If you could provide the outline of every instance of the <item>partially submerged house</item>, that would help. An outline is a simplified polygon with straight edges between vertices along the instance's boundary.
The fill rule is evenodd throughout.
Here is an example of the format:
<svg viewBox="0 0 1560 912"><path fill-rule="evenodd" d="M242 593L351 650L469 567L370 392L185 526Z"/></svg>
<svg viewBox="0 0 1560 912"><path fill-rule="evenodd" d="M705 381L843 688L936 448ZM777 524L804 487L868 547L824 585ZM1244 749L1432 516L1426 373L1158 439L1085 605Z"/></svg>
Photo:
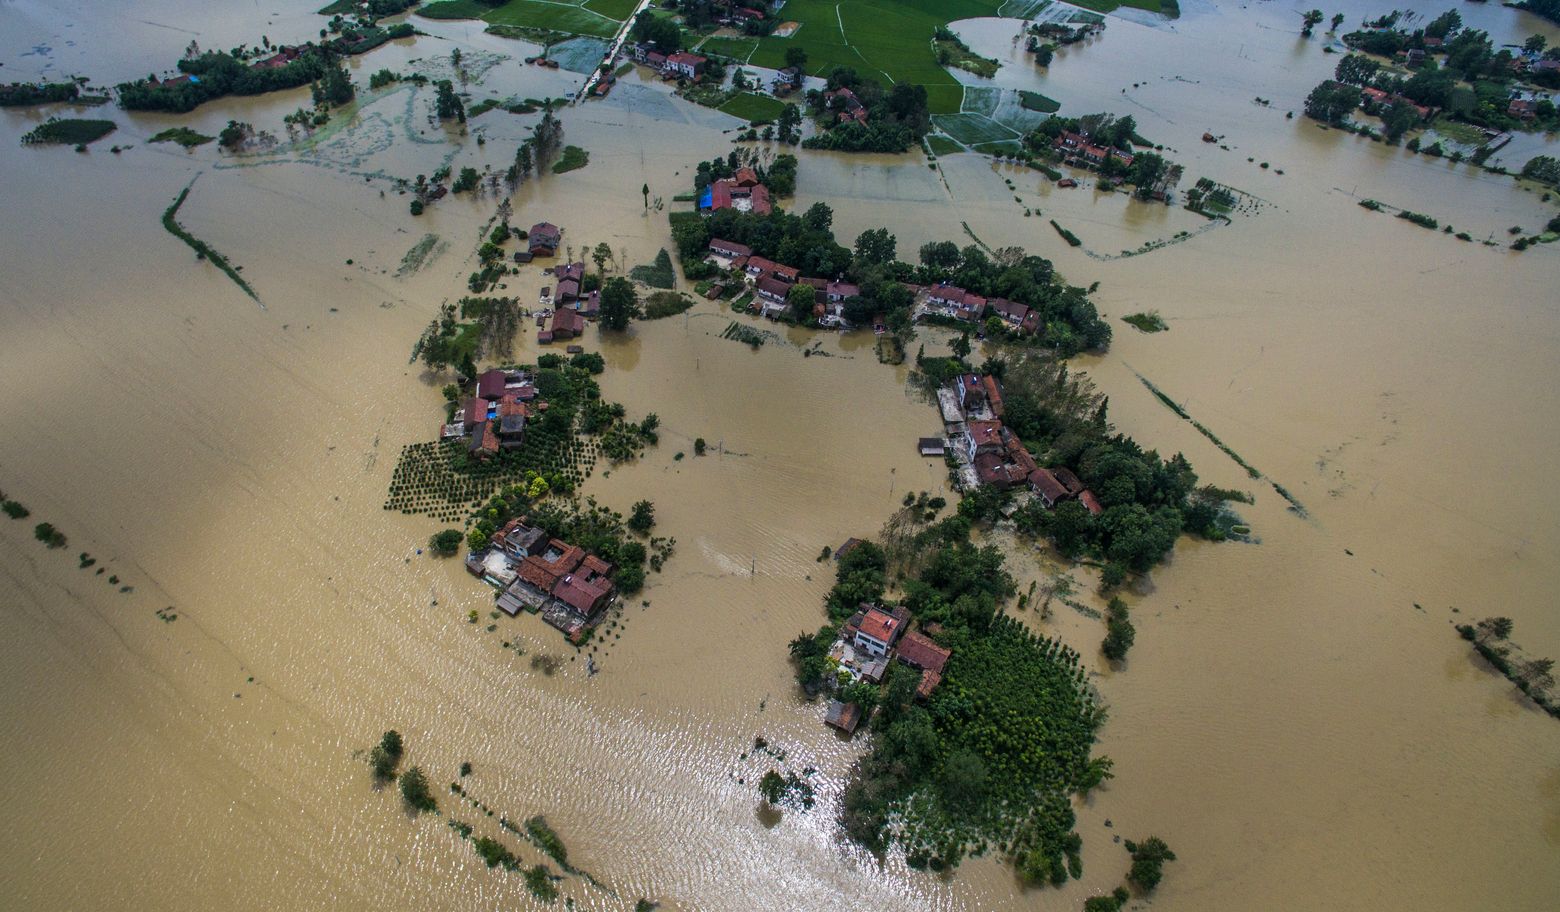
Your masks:
<svg viewBox="0 0 1560 912"><path fill-rule="evenodd" d="M528 234L528 252L534 257L553 257L561 243L561 230L551 223L543 222L532 226Z"/></svg>

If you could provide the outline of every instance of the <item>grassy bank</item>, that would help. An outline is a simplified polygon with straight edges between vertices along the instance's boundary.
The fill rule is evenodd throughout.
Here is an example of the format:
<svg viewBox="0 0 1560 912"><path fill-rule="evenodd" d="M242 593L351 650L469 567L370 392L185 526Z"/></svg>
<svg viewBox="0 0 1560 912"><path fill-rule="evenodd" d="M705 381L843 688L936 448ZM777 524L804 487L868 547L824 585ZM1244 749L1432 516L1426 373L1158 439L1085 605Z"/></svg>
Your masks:
<svg viewBox="0 0 1560 912"><path fill-rule="evenodd" d="M154 143L167 142L175 142L186 148L193 148L213 141L215 137L201 134L187 127L178 127L164 130L151 137L149 141Z"/></svg>
<svg viewBox="0 0 1560 912"><path fill-rule="evenodd" d="M786 103L772 97L749 92L737 95L718 107L719 111L739 117L752 123L769 123L777 120L784 109Z"/></svg>

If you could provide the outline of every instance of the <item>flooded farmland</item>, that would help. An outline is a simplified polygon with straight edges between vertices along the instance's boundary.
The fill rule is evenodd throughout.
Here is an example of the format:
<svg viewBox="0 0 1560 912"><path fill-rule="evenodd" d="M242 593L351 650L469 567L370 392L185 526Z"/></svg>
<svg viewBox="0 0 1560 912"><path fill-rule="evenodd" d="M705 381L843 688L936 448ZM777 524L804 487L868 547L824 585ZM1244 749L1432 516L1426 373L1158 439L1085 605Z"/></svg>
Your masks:
<svg viewBox="0 0 1560 912"><path fill-rule="evenodd" d="M0 881L19 909L529 908L522 878L490 869L439 819L409 817L391 790L376 790L361 755L387 727L400 729L451 816L499 831L443 788L468 761L467 792L510 820L543 813L599 887L573 877L559 885L577 909L620 910L647 896L669 909L1068 909L1119 883L1128 859L1113 837L1164 836L1179 857L1151 902L1158 909L1359 908L1544 910L1560 892L1560 727L1471 656L1450 625L1502 613L1531 653L1560 655L1560 496L1550 482L1560 429L1551 398L1560 332L1555 245L1509 252L1507 226L1537 228L1557 210L1534 187L1284 117L1337 61L1300 37L1293 9L1188 2L1170 25L1120 20L1040 73L1010 46L1018 23L987 19L959 25L972 49L1005 61L996 84L1045 91L1070 113L1127 112L1188 171L1249 193L1253 207L1188 240L1128 258L1118 254L1212 224L1190 212L1084 188L1060 191L1035 172L976 155L802 156L794 208L827 201L841 239L886 224L905 257L931 239L1024 245L1094 294L1117 330L1109 353L1075 359L1109 397L1113 422L1148 447L1186 454L1205 482L1252 491L1255 546L1181 540L1172 559L1131 592L1139 639L1124 670L1098 657L1101 622L1069 609L1021 618L1082 651L1110 714L1100 745L1117 776L1078 807L1085 876L1065 889L1025 888L996 860L969 861L947 879L869 857L842 842L829 808L860 748L821 725L823 707L800 700L783 643L818 624L832 572L819 549L873 534L909 491L948 494L945 469L914 452L938 418L863 336L784 330L757 351L720 335L735 316L716 303L584 344L606 355L605 397L661 418L661 442L639 462L591 477L583 492L620 511L646 497L678 553L594 644L599 674L536 617L486 621L493 594L452 562L417 554L436 525L380 508L399 451L436 433L443 383L407 357L440 303L460 298L497 198L449 197L415 220L388 179L466 165L503 170L538 115L482 114L461 137L430 122L432 89L363 93L352 116L308 139L288 140L281 117L309 102L307 90L212 102L182 118L95 108L120 128L86 154L18 144L44 113L0 111L0 195L8 221L0 278L0 488L70 537L62 552L33 542L29 522L0 522L0 737L6 831ZM567 141L591 151L587 168L525 184L513 200L515 225L554 220L578 251L604 241L630 264L671 246L666 216L699 161L726 150L739 120L674 99L664 85L628 75L608 99L563 110ZM79 72L107 85L168 67L186 47L305 39L321 27L314 4L275 2L269 12L164 1L0 5L0 82ZM565 95L580 77L520 64L535 49L458 22L415 21L427 34L352 60L352 74L436 66L454 48L489 61L473 97ZM820 807L773 821L758 814L756 735L819 772ZM240 157L146 141L175 123L213 134L234 118L278 134L274 151ZM258 303L160 227L161 211L194 181L179 221L242 269ZM1154 397L1145 377L1307 508L1303 519ZM1459 3L1464 18L1505 42L1557 30L1514 10ZM1500 247L1463 242L1357 206L1367 196L1427 213ZM1062 569L1053 558L1003 539L1021 588ZM1152 307L1171 331L1145 336L1116 318ZM532 300L549 278L528 267L504 291ZM439 238L415 270L402 262L428 233ZM520 333L516 358L539 354L533 330ZM1053 217L1085 241L1072 249L1049 227ZM552 676L530 662L538 654L562 660ZM1351 23L1383 4L1345 4Z"/></svg>

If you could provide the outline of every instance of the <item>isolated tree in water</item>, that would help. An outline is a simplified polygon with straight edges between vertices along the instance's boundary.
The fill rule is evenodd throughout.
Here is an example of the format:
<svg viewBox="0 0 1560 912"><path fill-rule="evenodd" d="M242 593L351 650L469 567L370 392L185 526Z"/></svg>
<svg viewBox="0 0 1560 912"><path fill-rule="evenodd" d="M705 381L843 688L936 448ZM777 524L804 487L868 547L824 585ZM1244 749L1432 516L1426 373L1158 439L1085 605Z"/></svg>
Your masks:
<svg viewBox="0 0 1560 912"><path fill-rule="evenodd" d="M456 119L461 123L465 123L466 116L463 104L453 88L452 83L448 80L442 80L437 83L436 112L440 120Z"/></svg>
<svg viewBox="0 0 1560 912"><path fill-rule="evenodd" d="M619 331L626 329L631 321L641 315L636 290L626 278L616 277L604 283L601 296L601 311L600 322L604 329Z"/></svg>

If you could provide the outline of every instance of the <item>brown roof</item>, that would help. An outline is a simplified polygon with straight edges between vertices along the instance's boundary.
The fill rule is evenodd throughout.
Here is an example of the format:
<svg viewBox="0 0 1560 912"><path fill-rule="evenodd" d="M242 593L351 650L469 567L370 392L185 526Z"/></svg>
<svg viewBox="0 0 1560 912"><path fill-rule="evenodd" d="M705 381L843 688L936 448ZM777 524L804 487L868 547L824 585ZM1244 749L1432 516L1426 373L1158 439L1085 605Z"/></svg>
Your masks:
<svg viewBox="0 0 1560 912"><path fill-rule="evenodd" d="M976 447L991 445L1002 445L1001 433L1002 427L1000 422L994 421L972 421L967 424L968 433Z"/></svg>
<svg viewBox="0 0 1560 912"><path fill-rule="evenodd" d="M578 574L565 577L552 592L554 596L581 614L588 616L598 609L609 592L609 588L583 579Z"/></svg>
<svg viewBox="0 0 1560 912"><path fill-rule="evenodd" d="M904 635L899 645L897 654L901 661L920 669L941 673L951 654L950 650L937 644L920 632L912 631Z"/></svg>
<svg viewBox="0 0 1560 912"><path fill-rule="evenodd" d="M547 562L537 555L532 554L520 562L518 569L519 578L544 593L550 593L562 574L554 571L554 565Z"/></svg>
<svg viewBox="0 0 1560 912"><path fill-rule="evenodd" d="M760 293L774 296L784 300L787 296L791 286L780 280L766 275L758 280L756 284Z"/></svg>
<svg viewBox="0 0 1560 912"><path fill-rule="evenodd" d="M1062 484L1068 494L1075 495L1084 490L1084 486L1077 476L1069 469L1065 467L1057 467L1051 470L1057 481Z"/></svg>
<svg viewBox="0 0 1560 912"><path fill-rule="evenodd" d="M993 413L999 418L1003 416L1004 409L1001 391L996 379L992 375L987 375L982 378L982 383L986 392L988 402Z"/></svg>
<svg viewBox="0 0 1560 912"><path fill-rule="evenodd" d="M468 426L473 426L486 419L488 402L481 398L470 398L465 400L463 405L464 413L464 423Z"/></svg>
<svg viewBox="0 0 1560 912"><path fill-rule="evenodd" d="M1079 495L1079 500L1089 511L1092 515L1099 515L1104 511L1095 495L1090 490L1084 490Z"/></svg>
<svg viewBox="0 0 1560 912"><path fill-rule="evenodd" d="M756 172L750 167L745 167L738 168L733 176L733 181L739 186L750 187L758 184L759 182Z"/></svg>
<svg viewBox="0 0 1560 912"><path fill-rule="evenodd" d="M710 249L736 256L750 256L752 251L749 246L717 238L709 242Z"/></svg>
<svg viewBox="0 0 1560 912"><path fill-rule="evenodd" d="M837 700L831 702L828 706L825 723L851 734L859 723L861 711L859 705L852 703L845 703Z"/></svg>
<svg viewBox="0 0 1560 912"><path fill-rule="evenodd" d="M584 326L584 319L578 312L566 309L555 312L552 324L552 331L555 337L562 333L570 333L577 336L583 332Z"/></svg>
<svg viewBox="0 0 1560 912"><path fill-rule="evenodd" d="M1065 498L1069 492L1050 471L1044 468L1036 468L1029 476L1028 481L1033 491L1054 503Z"/></svg>
<svg viewBox="0 0 1560 912"><path fill-rule="evenodd" d="M593 554L588 554L582 559L578 572L591 576L607 576L611 574L614 566Z"/></svg>

